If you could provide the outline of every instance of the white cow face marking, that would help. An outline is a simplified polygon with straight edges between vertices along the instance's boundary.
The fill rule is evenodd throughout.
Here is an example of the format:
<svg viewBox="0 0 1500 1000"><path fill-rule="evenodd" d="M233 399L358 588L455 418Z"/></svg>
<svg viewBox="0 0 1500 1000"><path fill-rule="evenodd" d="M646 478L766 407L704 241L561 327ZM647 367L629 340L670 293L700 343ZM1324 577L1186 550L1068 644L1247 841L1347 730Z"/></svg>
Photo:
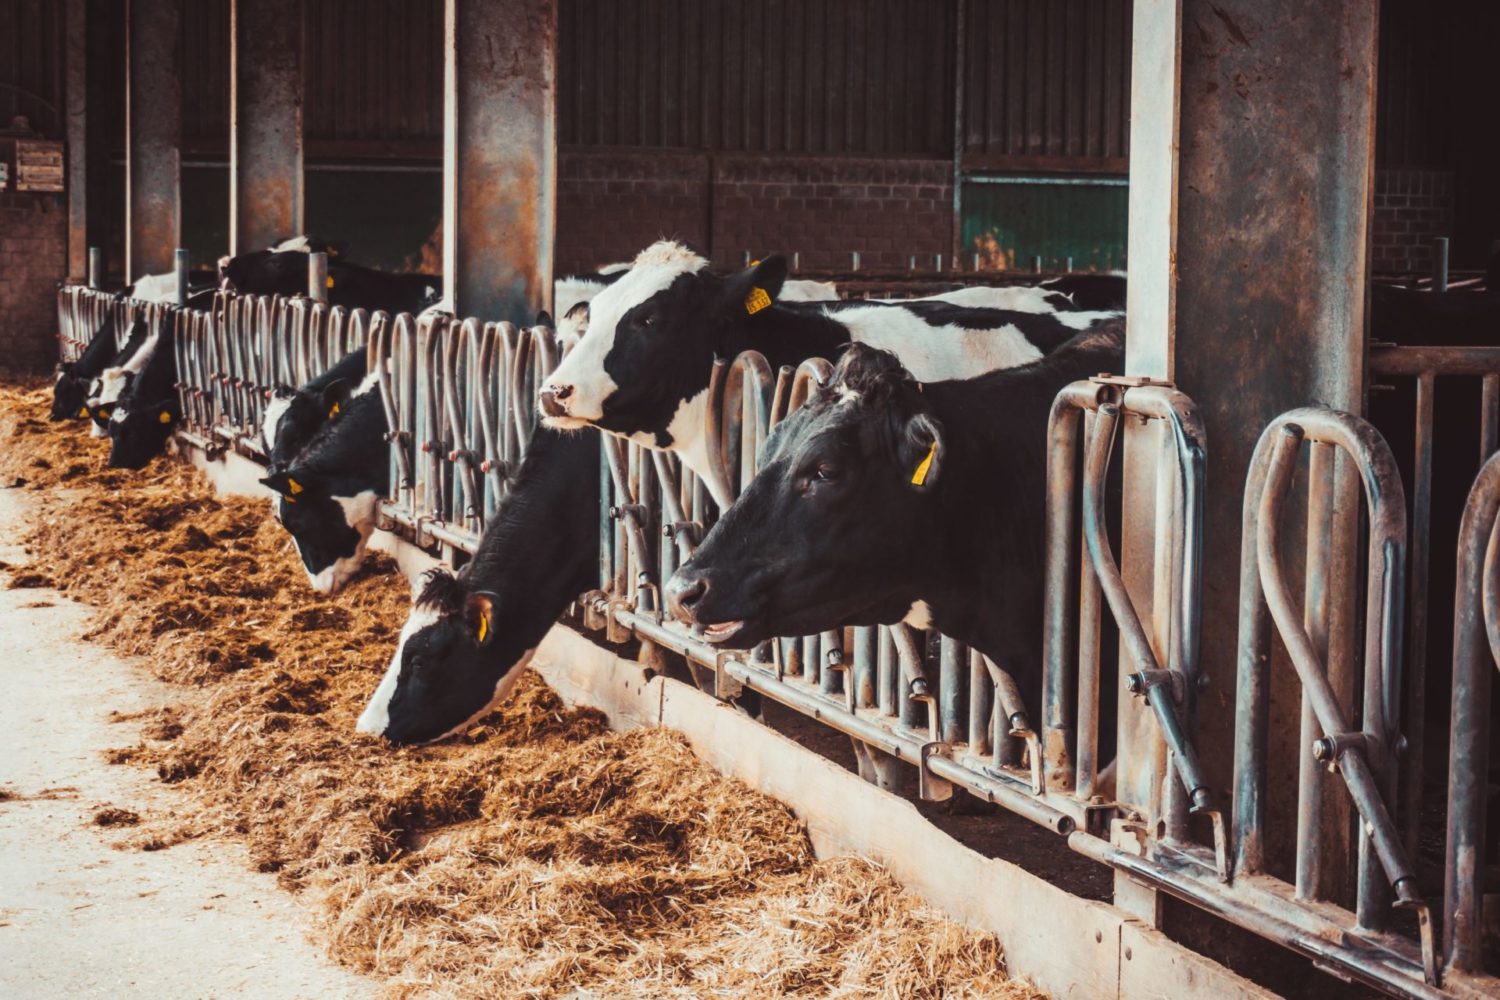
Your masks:
<svg viewBox="0 0 1500 1000"><path fill-rule="evenodd" d="M547 425L561 429L574 429L594 424L605 427L606 406L621 387L616 378L635 374L619 363L634 340L659 339L661 323L648 304L684 276L696 274L707 267L707 261L678 243L662 242L649 247L636 258L627 274L597 293L590 302L586 331L543 388L541 412ZM626 352L615 351L618 343ZM629 428L625 433L647 428Z"/></svg>

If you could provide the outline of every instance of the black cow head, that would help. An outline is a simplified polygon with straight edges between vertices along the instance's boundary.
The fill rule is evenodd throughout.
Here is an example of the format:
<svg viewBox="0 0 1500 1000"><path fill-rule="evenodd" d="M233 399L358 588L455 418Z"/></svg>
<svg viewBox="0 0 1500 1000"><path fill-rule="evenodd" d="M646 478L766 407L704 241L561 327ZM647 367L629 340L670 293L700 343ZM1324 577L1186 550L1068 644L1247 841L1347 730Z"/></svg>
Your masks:
<svg viewBox="0 0 1500 1000"><path fill-rule="evenodd" d="M274 500L276 516L292 537L314 590L326 594L338 593L362 564L369 538L375 528L380 498L374 490L343 490L337 482L326 479L313 471L296 467L274 472L259 482L279 495Z"/></svg>
<svg viewBox="0 0 1500 1000"><path fill-rule="evenodd" d="M301 390L277 385L264 410L262 432L266 444L269 464L272 471L285 469L325 423L339 416L356 386L350 379L338 379L316 391Z"/></svg>
<svg viewBox="0 0 1500 1000"><path fill-rule="evenodd" d="M501 606L497 595L473 589L462 572L456 577L441 568L428 572L384 677L358 721L358 730L399 743L430 742L461 729L505 695L530 658L531 649L522 648L513 630L497 619Z"/></svg>
<svg viewBox="0 0 1500 1000"><path fill-rule="evenodd" d="M244 294L293 296L306 293L308 280L308 253L298 250L279 251L257 250L231 257L221 257L218 263L220 285L223 289Z"/></svg>
<svg viewBox="0 0 1500 1000"><path fill-rule="evenodd" d="M70 362L60 365L54 391L54 397L49 417L51 421L86 418L91 415L87 406L88 394L93 379L74 376L74 364Z"/></svg>
<svg viewBox="0 0 1500 1000"><path fill-rule="evenodd" d="M690 450L685 441L701 433L703 413L714 357L737 354L739 345L733 339L748 318L773 304L788 274L785 258L773 257L726 277L709 273L706 260L679 244L663 241L642 252L622 278L602 290L588 303L583 335L540 392L539 408L548 426L565 429L594 425L654 447Z"/></svg>
<svg viewBox="0 0 1500 1000"><path fill-rule="evenodd" d="M180 400L174 395L148 404L144 401L126 400L114 406L109 423L109 430L112 443L108 464L110 468L141 469L165 450L165 445L181 418Z"/></svg>
<svg viewBox="0 0 1500 1000"><path fill-rule="evenodd" d="M706 625L705 637L732 647L746 648L772 636L806 634L845 625L888 624L902 619L922 591L923 545L940 536L940 517L932 495L943 469L944 432L916 384L891 353L856 344L845 352L830 383L776 429L768 441L761 470L667 585L668 604L677 618Z"/></svg>

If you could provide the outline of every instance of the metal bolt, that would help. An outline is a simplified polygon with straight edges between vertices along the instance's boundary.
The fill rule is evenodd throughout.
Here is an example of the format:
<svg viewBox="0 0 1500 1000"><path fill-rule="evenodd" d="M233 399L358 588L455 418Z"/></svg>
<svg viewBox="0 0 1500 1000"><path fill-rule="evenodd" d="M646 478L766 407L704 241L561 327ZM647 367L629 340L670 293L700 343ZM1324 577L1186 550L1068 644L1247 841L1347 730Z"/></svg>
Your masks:
<svg viewBox="0 0 1500 1000"><path fill-rule="evenodd" d="M1141 674L1132 674L1127 676L1126 681L1127 691L1133 695L1141 695L1145 693L1146 688L1145 677Z"/></svg>
<svg viewBox="0 0 1500 1000"><path fill-rule="evenodd" d="M1325 737L1314 741L1312 745L1312 753L1316 760L1325 762L1330 761L1334 758L1336 751L1336 745L1331 738Z"/></svg>

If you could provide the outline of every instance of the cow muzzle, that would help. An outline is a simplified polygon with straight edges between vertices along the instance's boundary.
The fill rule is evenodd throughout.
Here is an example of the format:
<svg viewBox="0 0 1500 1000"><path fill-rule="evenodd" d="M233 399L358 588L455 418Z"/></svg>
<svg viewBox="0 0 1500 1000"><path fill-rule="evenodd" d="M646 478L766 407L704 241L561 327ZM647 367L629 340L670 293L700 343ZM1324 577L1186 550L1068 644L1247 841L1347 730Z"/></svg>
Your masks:
<svg viewBox="0 0 1500 1000"><path fill-rule="evenodd" d="M574 387L569 384L549 384L543 387L539 394L539 406L544 416L553 417L563 417L568 415L569 409L569 401L574 393Z"/></svg>

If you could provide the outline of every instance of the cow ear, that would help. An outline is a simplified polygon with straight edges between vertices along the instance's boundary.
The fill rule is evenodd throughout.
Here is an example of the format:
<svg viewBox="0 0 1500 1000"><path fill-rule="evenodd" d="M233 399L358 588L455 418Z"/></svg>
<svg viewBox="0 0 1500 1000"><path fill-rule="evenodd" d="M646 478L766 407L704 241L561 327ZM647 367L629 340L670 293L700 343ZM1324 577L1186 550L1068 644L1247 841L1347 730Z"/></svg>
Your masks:
<svg viewBox="0 0 1500 1000"><path fill-rule="evenodd" d="M260 480L261 484L279 494L289 502L297 502L300 496L307 492L310 484L309 478L302 470L290 469L275 472Z"/></svg>
<svg viewBox="0 0 1500 1000"><path fill-rule="evenodd" d="M787 276L788 268L786 259L780 255L772 255L728 277L722 307L728 316L738 318L755 314L771 306L779 295Z"/></svg>
<svg viewBox="0 0 1500 1000"><path fill-rule="evenodd" d="M907 420L899 449L899 453L904 475L912 488L920 492L930 490L940 477L945 448L941 423L927 413L918 413Z"/></svg>
<svg viewBox="0 0 1500 1000"><path fill-rule="evenodd" d="M327 418L331 419L339 415L347 405L352 389L349 379L337 379L324 387L322 395L323 408Z"/></svg>
<svg viewBox="0 0 1500 1000"><path fill-rule="evenodd" d="M555 326L552 316L547 310L540 310L537 314L533 325L551 328Z"/></svg>
<svg viewBox="0 0 1500 1000"><path fill-rule="evenodd" d="M465 624L478 646L483 647L493 641L495 629L494 610L496 595L486 591L477 591L469 594L466 598L463 613Z"/></svg>

